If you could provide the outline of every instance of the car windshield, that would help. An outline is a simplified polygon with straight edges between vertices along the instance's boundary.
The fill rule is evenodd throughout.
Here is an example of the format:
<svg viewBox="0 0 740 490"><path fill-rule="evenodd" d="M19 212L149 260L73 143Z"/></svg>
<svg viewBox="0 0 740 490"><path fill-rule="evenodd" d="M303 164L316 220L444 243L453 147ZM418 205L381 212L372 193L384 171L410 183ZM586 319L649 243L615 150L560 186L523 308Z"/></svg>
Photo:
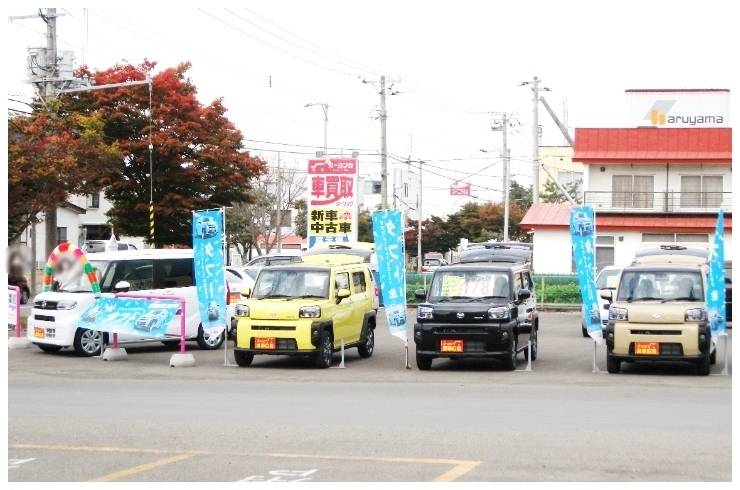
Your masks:
<svg viewBox="0 0 740 490"><path fill-rule="evenodd" d="M248 275L251 279L256 280L257 276L259 273L261 268L259 267L244 267L242 270L244 274Z"/></svg>
<svg viewBox="0 0 740 490"><path fill-rule="evenodd" d="M616 289L620 271L619 269L604 269L598 274L596 281L596 289Z"/></svg>
<svg viewBox="0 0 740 490"><path fill-rule="evenodd" d="M631 302L636 301L689 301L704 302L704 289L701 273L691 271L627 271L623 272L620 280L617 297L617 301Z"/></svg>
<svg viewBox="0 0 740 490"><path fill-rule="evenodd" d="M329 270L293 270L264 268L260 274L254 289L252 298L257 299L282 298L320 298L327 299L329 292Z"/></svg>
<svg viewBox="0 0 740 490"><path fill-rule="evenodd" d="M59 291L66 292L77 293L92 292L92 287L85 273L83 272L82 267L76 267L70 276L68 281L60 282L59 287ZM91 260L90 264L97 276L99 282L100 282L108 263L107 261Z"/></svg>
<svg viewBox="0 0 740 490"><path fill-rule="evenodd" d="M510 291L508 273L503 271L449 271L441 273L439 268L434 276L430 289L429 298L430 302L453 301L470 301L482 298L488 298L509 299Z"/></svg>

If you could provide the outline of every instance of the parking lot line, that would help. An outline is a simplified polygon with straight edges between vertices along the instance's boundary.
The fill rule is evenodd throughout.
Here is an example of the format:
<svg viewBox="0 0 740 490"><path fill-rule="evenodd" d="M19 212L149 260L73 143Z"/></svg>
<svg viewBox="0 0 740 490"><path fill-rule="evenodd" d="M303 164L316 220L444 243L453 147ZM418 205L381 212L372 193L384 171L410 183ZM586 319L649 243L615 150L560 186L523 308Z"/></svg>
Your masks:
<svg viewBox="0 0 740 490"><path fill-rule="evenodd" d="M182 453L171 457L148 463L136 466L123 470L115 472L88 481L91 482L110 482L115 481L121 478L162 466L180 461L194 457L198 453Z"/></svg>
<svg viewBox="0 0 740 490"><path fill-rule="evenodd" d="M175 454L175 456L106 475L92 481L111 481L129 475L189 458L198 455L221 455L305 459L315 459L357 461L369 461L419 464L452 465L452 469L437 477L432 481L439 482L453 482L482 463L477 461L446 459L396 457L370 456L352 456L330 455L287 453L256 453L234 452L190 451L109 447L64 446L17 444L8 446L15 449L32 449L70 451L110 452L165 454Z"/></svg>

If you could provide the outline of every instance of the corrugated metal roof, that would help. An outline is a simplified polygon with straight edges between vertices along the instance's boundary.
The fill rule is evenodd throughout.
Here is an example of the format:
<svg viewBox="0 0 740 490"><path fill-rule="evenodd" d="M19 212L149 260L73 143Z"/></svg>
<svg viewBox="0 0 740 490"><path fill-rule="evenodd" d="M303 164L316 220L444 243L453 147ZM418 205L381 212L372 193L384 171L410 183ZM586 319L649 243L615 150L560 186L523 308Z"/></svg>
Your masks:
<svg viewBox="0 0 740 490"><path fill-rule="evenodd" d="M645 163L649 164L684 163L697 163L732 164L732 128L576 128L575 135L573 161L585 163L611 163L618 164Z"/></svg>
<svg viewBox="0 0 740 490"><path fill-rule="evenodd" d="M676 233L689 232L714 232L718 218L714 215L700 216L640 216L620 214L595 214L595 227L597 232L602 231L631 230L653 232L672 232ZM521 229L561 229L569 227L569 219L570 205L562 204L541 203L533 205L525 215L520 224ZM727 231L732 231L732 217L725 216L724 226Z"/></svg>

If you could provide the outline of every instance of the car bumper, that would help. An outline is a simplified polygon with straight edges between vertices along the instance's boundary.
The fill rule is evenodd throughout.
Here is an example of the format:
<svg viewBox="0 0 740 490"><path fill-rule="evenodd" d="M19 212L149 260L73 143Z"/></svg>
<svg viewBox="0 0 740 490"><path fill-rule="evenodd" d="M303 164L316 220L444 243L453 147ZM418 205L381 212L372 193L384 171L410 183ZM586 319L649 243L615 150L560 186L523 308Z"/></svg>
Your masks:
<svg viewBox="0 0 740 490"><path fill-rule="evenodd" d="M316 355L317 349L304 349L300 350L286 349L259 349L239 348L235 348L234 351L237 352L255 355L271 355L312 357Z"/></svg>
<svg viewBox="0 0 740 490"><path fill-rule="evenodd" d="M421 350L417 348L416 353L425 357L438 358L461 358L496 359L500 359L508 357L508 351L467 352L457 353L442 352L434 350L432 351Z"/></svg>
<svg viewBox="0 0 740 490"><path fill-rule="evenodd" d="M61 320L57 319L53 322L40 320L36 320L33 312L29 317L27 323L27 337L29 341L35 344L45 344L61 346L72 346L77 329L76 324L76 318L72 318L67 320ZM43 329L43 336L36 336L41 334L41 331L36 329Z"/></svg>
<svg viewBox="0 0 740 490"><path fill-rule="evenodd" d="M495 358L505 356L510 343L514 334L515 321L497 324L472 324L468 325L432 323L414 323L414 341L416 345L416 352L421 355L433 357L454 357ZM441 340L457 340L463 342L463 352L441 352ZM521 329L520 335L526 330L528 337L531 327Z"/></svg>

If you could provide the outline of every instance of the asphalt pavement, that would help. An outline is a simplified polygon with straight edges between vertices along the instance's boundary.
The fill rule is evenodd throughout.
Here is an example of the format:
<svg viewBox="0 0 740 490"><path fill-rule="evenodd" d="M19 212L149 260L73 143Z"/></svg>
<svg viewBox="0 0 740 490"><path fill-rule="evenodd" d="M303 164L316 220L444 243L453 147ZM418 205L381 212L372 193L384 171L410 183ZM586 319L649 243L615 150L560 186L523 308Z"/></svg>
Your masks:
<svg viewBox="0 0 740 490"><path fill-rule="evenodd" d="M723 347L709 377L697 376L692 364L631 364L616 376L605 373L605 346L597 347L599 373L592 373L593 342L581 336L579 314L542 313L538 357L529 373L520 354L518 372L506 372L496 361L436 360L430 372L416 369L411 341L410 369L405 369L404 343L389 334L381 313L374 356L361 360L355 349L346 351L344 369L317 370L310 359L258 356L250 368L224 366L224 350L202 352L194 342L187 343L197 362L194 368L169 368L169 358L176 350L159 344L127 345L128 359L120 363L77 357L71 349L48 355L36 348L8 351L8 441L10 481L620 481L731 481L731 330L729 338L729 376L722 376Z"/></svg>

